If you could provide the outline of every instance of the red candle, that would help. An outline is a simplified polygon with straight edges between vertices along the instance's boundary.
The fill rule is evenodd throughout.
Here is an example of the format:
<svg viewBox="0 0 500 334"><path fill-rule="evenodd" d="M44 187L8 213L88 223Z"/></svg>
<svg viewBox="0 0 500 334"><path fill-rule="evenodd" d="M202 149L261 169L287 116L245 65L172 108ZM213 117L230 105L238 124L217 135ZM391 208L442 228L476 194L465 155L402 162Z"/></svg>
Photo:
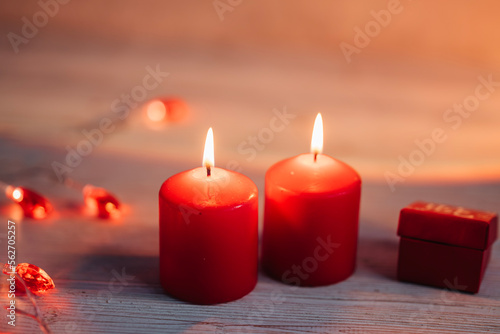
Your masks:
<svg viewBox="0 0 500 334"><path fill-rule="evenodd" d="M285 283L304 286L317 286L331 284L344 280L352 274L355 268L361 181L356 171L346 164L321 153L323 144L322 116L318 114L314 128L310 154L303 154L278 162L267 171L265 181L265 205L263 239L263 266L272 277Z"/></svg>
<svg viewBox="0 0 500 334"><path fill-rule="evenodd" d="M248 177L232 171L213 167L213 140L212 129L208 130L203 166L174 175L164 182L159 192L160 226L160 279L163 287L172 297L198 304L213 304L231 301L242 297L251 292L257 283L258 253L258 195L256 186Z"/></svg>

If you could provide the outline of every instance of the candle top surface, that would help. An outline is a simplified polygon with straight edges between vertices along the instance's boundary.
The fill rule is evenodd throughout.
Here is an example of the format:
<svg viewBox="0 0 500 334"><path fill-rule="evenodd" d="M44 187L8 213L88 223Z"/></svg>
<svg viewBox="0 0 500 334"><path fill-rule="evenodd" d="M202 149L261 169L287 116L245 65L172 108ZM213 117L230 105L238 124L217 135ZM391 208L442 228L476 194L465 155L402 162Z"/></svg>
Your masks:
<svg viewBox="0 0 500 334"><path fill-rule="evenodd" d="M172 203L179 205L193 206L199 209L236 208L253 199L257 200L258 192L256 185L249 178L242 174L236 172L215 167L211 167L211 175L207 177L207 170L203 166L176 174L171 177L164 182L160 190L160 196Z"/></svg>
<svg viewBox="0 0 500 334"><path fill-rule="evenodd" d="M351 167L343 162L323 154L318 154L315 161L313 153L307 153L283 160L270 167L266 174L266 183L273 184L285 190L298 193L311 194L326 193L344 191L349 191L354 187L358 187L361 182L359 174Z"/></svg>

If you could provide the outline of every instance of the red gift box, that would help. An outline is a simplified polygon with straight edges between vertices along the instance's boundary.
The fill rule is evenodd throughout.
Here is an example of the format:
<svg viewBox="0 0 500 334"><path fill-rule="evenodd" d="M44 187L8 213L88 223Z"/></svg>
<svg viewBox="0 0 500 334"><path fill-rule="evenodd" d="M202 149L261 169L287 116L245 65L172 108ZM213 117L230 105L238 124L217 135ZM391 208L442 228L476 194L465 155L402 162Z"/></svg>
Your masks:
<svg viewBox="0 0 500 334"><path fill-rule="evenodd" d="M470 292L477 293L490 257L492 246L497 236L498 217L495 213L485 212L447 205L419 201L411 204L401 210L399 219L398 234L401 238L399 248L398 271L398 280Z"/></svg>

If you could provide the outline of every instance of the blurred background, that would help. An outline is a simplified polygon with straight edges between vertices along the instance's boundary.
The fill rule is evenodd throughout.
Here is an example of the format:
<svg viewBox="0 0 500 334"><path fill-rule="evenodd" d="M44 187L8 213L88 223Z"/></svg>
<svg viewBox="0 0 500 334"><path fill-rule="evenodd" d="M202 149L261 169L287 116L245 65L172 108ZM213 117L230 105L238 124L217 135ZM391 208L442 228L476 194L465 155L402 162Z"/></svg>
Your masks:
<svg viewBox="0 0 500 334"><path fill-rule="evenodd" d="M480 76L500 81L498 36L500 25L496 15L499 5L494 0L470 1L389 1L236 1L224 0L191 2L159 1L60 1L41 1L5 2L0 5L0 27L2 34L0 75L0 130L3 143L49 146L59 151L61 161L67 152L66 145L75 148L85 137L81 131L95 128L101 118L113 113L113 103L142 83L149 67L170 73L159 85L133 101L130 114L112 130L85 160L99 153L127 154L169 161L185 161L182 168L198 167L206 129L214 126L216 145L216 161L219 166L236 165L247 171L263 171L271 164L285 157L308 151L311 132L315 114L322 111L325 124L325 153L344 160L356 167L366 179L385 182L385 172L397 174L402 160L412 159L416 167L404 182L498 179L500 175L499 92L494 91L476 105L472 99L467 118L449 109L474 95ZM140 109L149 100L159 96L178 96L190 107L189 117L153 130L145 121ZM415 141L425 141L437 127L443 129L445 138L420 164ZM284 128L271 136L267 129L276 109L293 115ZM3 156L3 167L16 164L16 158Z"/></svg>

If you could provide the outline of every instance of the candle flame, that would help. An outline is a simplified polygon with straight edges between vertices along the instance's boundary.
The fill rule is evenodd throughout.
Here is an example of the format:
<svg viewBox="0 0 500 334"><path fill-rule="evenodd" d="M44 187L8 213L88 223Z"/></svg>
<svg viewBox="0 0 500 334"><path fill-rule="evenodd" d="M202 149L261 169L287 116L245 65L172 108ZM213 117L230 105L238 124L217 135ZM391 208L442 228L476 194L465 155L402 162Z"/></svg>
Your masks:
<svg viewBox="0 0 500 334"><path fill-rule="evenodd" d="M214 165L214 147L213 136L213 132L212 128L209 128L206 139L203 157L203 166L207 168L207 175L210 175L210 170Z"/></svg>
<svg viewBox="0 0 500 334"><path fill-rule="evenodd" d="M321 153L322 153L323 147L323 123L321 113L318 113L318 114L315 120L312 136L311 145L311 153L312 153L316 156Z"/></svg>

